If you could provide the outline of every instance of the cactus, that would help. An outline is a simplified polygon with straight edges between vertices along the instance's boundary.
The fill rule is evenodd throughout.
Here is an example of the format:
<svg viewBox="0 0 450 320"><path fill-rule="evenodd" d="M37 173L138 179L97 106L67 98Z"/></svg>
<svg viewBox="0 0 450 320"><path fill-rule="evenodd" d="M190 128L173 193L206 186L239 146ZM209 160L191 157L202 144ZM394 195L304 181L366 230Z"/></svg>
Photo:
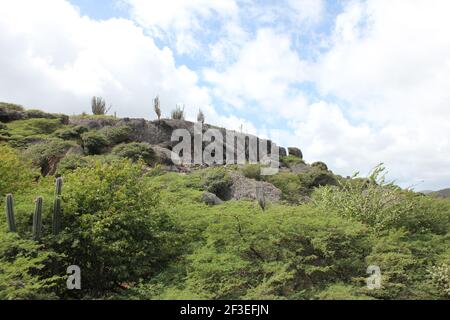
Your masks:
<svg viewBox="0 0 450 320"><path fill-rule="evenodd" d="M42 218L43 198L39 196L36 200L36 204L35 209L33 220L33 239L36 241L40 239L41 238L42 224Z"/></svg>
<svg viewBox="0 0 450 320"><path fill-rule="evenodd" d="M53 207L52 227L52 231L53 235L57 235L60 231L61 217L61 199L62 187L63 183L62 178L58 178L56 179L55 190L55 195Z"/></svg>
<svg viewBox="0 0 450 320"><path fill-rule="evenodd" d="M256 188L256 196L259 204L263 211L265 210L266 206L265 196L263 186L261 185L257 185Z"/></svg>
<svg viewBox="0 0 450 320"><path fill-rule="evenodd" d="M7 215L8 228L10 232L15 232L17 231L15 222L14 211L14 207L13 198L12 194L8 194L6 198L6 217Z"/></svg>

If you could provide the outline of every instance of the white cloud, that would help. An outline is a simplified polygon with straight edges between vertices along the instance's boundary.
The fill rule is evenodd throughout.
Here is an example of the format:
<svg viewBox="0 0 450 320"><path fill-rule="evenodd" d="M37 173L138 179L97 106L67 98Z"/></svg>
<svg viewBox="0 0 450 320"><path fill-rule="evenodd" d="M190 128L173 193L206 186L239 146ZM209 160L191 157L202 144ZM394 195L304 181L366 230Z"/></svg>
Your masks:
<svg viewBox="0 0 450 320"><path fill-rule="evenodd" d="M190 1L180 0L150 1L143 0L124 0L131 6L131 15L138 23L144 27L154 36L160 37L175 45L178 53L184 54L199 50L201 44L196 37L196 32L202 31L203 36L205 32L212 32L203 22L205 20L237 17L238 11L238 7L234 0L188 0Z"/></svg>
<svg viewBox="0 0 450 320"><path fill-rule="evenodd" d="M298 22L314 24L319 23L323 19L325 10L325 4L323 0L288 0L289 6L294 10L295 14L295 18Z"/></svg>
<svg viewBox="0 0 450 320"><path fill-rule="evenodd" d="M301 116L301 107L307 105L307 100L301 93L290 85L300 82L307 77L307 65L301 61L296 53L291 47L291 42L289 37L275 32L271 29L260 29L254 40L244 45L241 49L236 62L222 72L212 69L204 69L204 79L212 84L214 94L221 100L237 108L249 108L254 102L261 111L269 112L268 117L274 117L270 112L277 112L277 116L291 117Z"/></svg>
<svg viewBox="0 0 450 320"><path fill-rule="evenodd" d="M424 179L423 187L442 187L450 184L450 84L450 38L447 33L450 28L450 21L447 14L450 10L450 1L414 1L370 0L365 2L350 2L342 14L337 17L329 51L318 58L314 79L322 94L332 95L345 102L347 116L352 122L367 123L371 129L369 134L360 133L365 139L356 144L362 148L361 153L365 159L358 164L358 155L347 149L352 140L356 126L349 122L347 126L336 125L343 131L327 144L341 146L341 153L334 156L344 156L356 167L367 169L367 165L375 159L386 162L391 169L392 175L406 184L411 184ZM326 158L333 159L330 153Z"/></svg>
<svg viewBox="0 0 450 320"><path fill-rule="evenodd" d="M89 110L90 97L94 95L102 95L113 105L113 109L121 115L152 118L152 99L159 93L166 114L178 103L186 104L189 116L194 118L197 108L210 104L210 100L208 90L198 85L198 76L185 66L176 66L171 50L167 48L159 49L151 38L144 35L143 31L129 20L117 19L97 21L81 16L77 10L66 1L58 0L19 0L0 2L0 50L2 54L0 61L0 99L43 108L56 112L78 113Z"/></svg>

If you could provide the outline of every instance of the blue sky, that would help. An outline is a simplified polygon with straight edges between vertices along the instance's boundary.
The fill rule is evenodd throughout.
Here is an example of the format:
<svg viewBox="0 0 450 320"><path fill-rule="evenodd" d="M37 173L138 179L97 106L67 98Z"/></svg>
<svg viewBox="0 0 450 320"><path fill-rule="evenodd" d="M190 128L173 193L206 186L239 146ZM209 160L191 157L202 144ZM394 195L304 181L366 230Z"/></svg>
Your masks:
<svg viewBox="0 0 450 320"><path fill-rule="evenodd" d="M208 122L233 129L243 126L245 131L270 137L284 146L296 146L302 149L308 162L322 160L338 174L350 175L357 171L365 173L382 161L390 169L390 177L405 187L414 186L418 189L437 189L450 186L450 46L449 0L436 0L431 7L428 1L376 0L282 0L278 1L236 0L172 0L158 1L136 0L5 0L0 3L0 91L0 99L50 111L74 114L89 110L90 97L101 94L120 116L154 118L150 102L157 94L161 97L163 113L167 115L176 104L184 104L188 119L195 119L199 107L204 111Z"/></svg>

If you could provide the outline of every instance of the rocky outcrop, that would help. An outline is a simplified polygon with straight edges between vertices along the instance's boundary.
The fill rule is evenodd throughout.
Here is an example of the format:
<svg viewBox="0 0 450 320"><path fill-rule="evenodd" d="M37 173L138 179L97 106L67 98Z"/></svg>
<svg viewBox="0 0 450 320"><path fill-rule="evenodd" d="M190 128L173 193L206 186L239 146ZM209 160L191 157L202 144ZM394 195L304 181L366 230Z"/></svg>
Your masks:
<svg viewBox="0 0 450 320"><path fill-rule="evenodd" d="M275 203L280 202L283 192L270 183L258 181L251 179L247 178L240 174L234 172L230 174L232 180L231 193L231 198L235 200L247 199L252 200L257 200L257 187L261 187L264 193L265 198L268 202Z"/></svg>
<svg viewBox="0 0 450 320"><path fill-rule="evenodd" d="M34 119L38 118L45 119L58 119L64 124L69 124L69 117L65 115L48 113L38 110L25 110L22 106L13 104L5 103L0 103L0 121L6 123L18 120Z"/></svg>
<svg viewBox="0 0 450 320"><path fill-rule="evenodd" d="M147 121L144 119L131 119L127 118L121 119L108 118L102 119L74 118L70 120L72 124L85 126L91 129L98 129L109 126L127 126L131 129L129 137L131 141L147 143L151 145L156 145L168 150L170 150L178 144L178 141L171 142L173 130L182 129L187 130L192 138L192 153L194 146L194 123L189 121L181 120L165 119L153 121ZM263 154L259 149L261 140L257 137L252 135L242 134L206 124L203 124L203 133L210 129L217 129L222 134L224 141L224 158L226 154L225 150L229 147L235 150L235 159L237 159L236 151L234 147L235 141L227 141L227 133L235 135L240 135L245 142L245 157L249 160L249 145L251 139L257 142L258 154ZM279 149L280 156L286 156L287 154L285 147ZM268 140L266 154L270 154L272 142ZM300 150L296 147L297 154L302 155ZM204 149L209 142L203 142ZM262 159L257 158L258 161Z"/></svg>
<svg viewBox="0 0 450 320"><path fill-rule="evenodd" d="M214 194L209 192L204 192L201 198L201 201L208 205L212 206L219 205L223 203L223 201Z"/></svg>
<svg viewBox="0 0 450 320"><path fill-rule="evenodd" d="M293 156L298 158L303 159L303 155L302 151L298 148L294 147L289 147L288 150L290 156Z"/></svg>

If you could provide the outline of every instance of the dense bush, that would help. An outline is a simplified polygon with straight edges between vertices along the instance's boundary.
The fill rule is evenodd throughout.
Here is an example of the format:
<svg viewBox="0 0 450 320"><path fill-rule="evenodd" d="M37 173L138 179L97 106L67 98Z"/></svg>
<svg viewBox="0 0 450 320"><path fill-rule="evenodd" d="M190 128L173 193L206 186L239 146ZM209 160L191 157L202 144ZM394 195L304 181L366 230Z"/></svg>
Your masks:
<svg viewBox="0 0 450 320"><path fill-rule="evenodd" d="M7 193L14 193L17 191L22 191L31 186L33 179L37 174L31 170L31 165L23 160L19 155L17 151L6 145L0 144L0 197L2 200Z"/></svg>
<svg viewBox="0 0 450 320"><path fill-rule="evenodd" d="M40 135L47 135L51 134L63 126L59 119L52 119L38 118L36 119L32 119L15 121L8 124L10 131L11 135L15 135L20 137L24 137Z"/></svg>
<svg viewBox="0 0 450 320"><path fill-rule="evenodd" d="M315 168L319 170L326 171L328 171L328 166L323 162L315 162L311 164L311 167Z"/></svg>
<svg viewBox="0 0 450 320"><path fill-rule="evenodd" d="M88 131L88 128L80 125L81 126L66 127L55 132L55 135L59 138L65 140L80 140L82 134Z"/></svg>
<svg viewBox="0 0 450 320"><path fill-rule="evenodd" d="M280 163L284 166L286 167L290 167L297 164L305 164L304 160L301 159L295 156L290 155L290 156L281 157L280 159Z"/></svg>
<svg viewBox="0 0 450 320"><path fill-rule="evenodd" d="M369 225L377 230L381 230L404 227L412 231L424 231L430 228L432 231L447 230L448 210L442 208L436 213L431 204L423 206L423 201L428 201L427 199L410 192L402 190L390 183L385 183L383 174L384 168L378 166L368 179L348 179L342 180L338 186L328 186L318 189L314 195L314 200L317 206L325 210L333 210L345 217L357 220Z"/></svg>
<svg viewBox="0 0 450 320"><path fill-rule="evenodd" d="M326 214L307 206L295 208L281 207L271 208L262 215L253 205L237 203L220 209L220 215L215 223L210 225L206 231L206 245L197 249L188 259L191 261L186 280L187 289L191 292L196 292L205 298L216 299L299 299L312 297L316 290L327 285L331 282L348 280L365 272L364 254L369 250L368 243L364 239L366 230L361 224L349 222L331 214Z"/></svg>
<svg viewBox="0 0 450 320"><path fill-rule="evenodd" d="M130 159L134 161L143 160L146 164L150 165L154 163L156 156L154 151L149 144L143 143L131 143L127 144L122 144L117 146L112 150L112 154L122 158Z"/></svg>
<svg viewBox="0 0 450 320"><path fill-rule="evenodd" d="M206 171L203 175L202 180L202 184L205 190L214 194L223 200L228 200L230 197L230 189L232 185L232 180L226 170L222 168L213 168L215 169L210 169Z"/></svg>
<svg viewBox="0 0 450 320"><path fill-rule="evenodd" d="M0 102L0 121L5 122L9 122L17 120L23 119L24 108L22 106L13 104Z"/></svg>
<svg viewBox="0 0 450 320"><path fill-rule="evenodd" d="M130 140L131 128L127 126L123 125L125 126L109 127L105 127L100 131L104 134L110 145L116 145L121 143L130 142Z"/></svg>
<svg viewBox="0 0 450 320"><path fill-rule="evenodd" d="M90 132L83 133L81 137L82 138L82 142L83 148L84 148L86 153L91 155L100 154L105 151L105 150L109 145L109 143L107 139L103 133L96 131L88 131Z"/></svg>
<svg viewBox="0 0 450 320"><path fill-rule="evenodd" d="M245 177L259 181L261 180L261 165L257 164L249 164L241 168L241 170L243 174Z"/></svg>
<svg viewBox="0 0 450 320"><path fill-rule="evenodd" d="M83 272L83 293L98 296L125 283L132 283L142 279L148 279L163 268L177 247L178 232L168 217L159 206L159 194L157 188L149 186L143 176L143 167L139 164L133 164L129 161L115 161L110 164L98 164L85 168L80 168L65 177L64 204L64 218L62 223L65 227L59 243L54 249L66 255L71 264L79 265Z"/></svg>
<svg viewBox="0 0 450 320"><path fill-rule="evenodd" d="M47 299L53 299L57 298L53 289L58 283L60 277L54 276L49 276L45 269L47 270L56 256L53 252L43 249L43 246L33 241L20 238L17 234L4 232L4 225L0 223L0 300Z"/></svg>
<svg viewBox="0 0 450 320"><path fill-rule="evenodd" d="M74 154L69 154L64 157L59 163L58 165L57 172L59 175L63 175L63 174L68 172L73 171L79 168L88 166L90 162L85 156L79 154L73 153Z"/></svg>
<svg viewBox="0 0 450 320"><path fill-rule="evenodd" d="M26 150L26 156L32 161L33 165L38 166L41 170L41 172L44 176L55 173L56 167L59 162L65 155L70 148L75 146L75 144L70 142L59 139L54 138L52 139L48 139L41 143L35 144L30 147Z"/></svg>

